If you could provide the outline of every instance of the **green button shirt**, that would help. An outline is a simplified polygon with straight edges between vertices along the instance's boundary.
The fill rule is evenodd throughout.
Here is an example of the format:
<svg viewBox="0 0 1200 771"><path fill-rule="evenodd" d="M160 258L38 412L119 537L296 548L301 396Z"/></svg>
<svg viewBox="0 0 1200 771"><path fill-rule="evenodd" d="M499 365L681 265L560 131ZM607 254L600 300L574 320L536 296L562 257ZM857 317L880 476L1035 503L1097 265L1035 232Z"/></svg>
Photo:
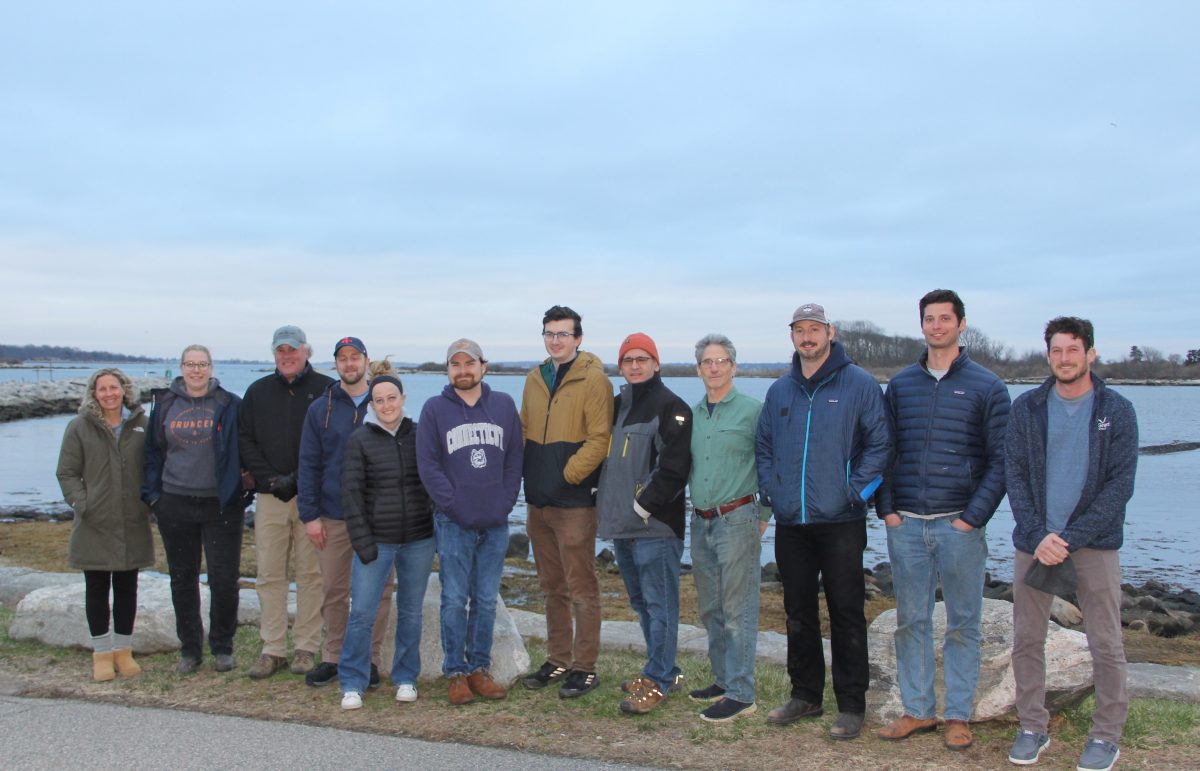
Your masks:
<svg viewBox="0 0 1200 771"><path fill-rule="evenodd" d="M706 396L693 406L693 426L691 442L692 463L689 479L690 496L695 508L710 509L758 492L755 458L755 435L762 402L740 392L734 387L716 406L710 416ZM766 522L771 516L771 508L759 506L759 518Z"/></svg>

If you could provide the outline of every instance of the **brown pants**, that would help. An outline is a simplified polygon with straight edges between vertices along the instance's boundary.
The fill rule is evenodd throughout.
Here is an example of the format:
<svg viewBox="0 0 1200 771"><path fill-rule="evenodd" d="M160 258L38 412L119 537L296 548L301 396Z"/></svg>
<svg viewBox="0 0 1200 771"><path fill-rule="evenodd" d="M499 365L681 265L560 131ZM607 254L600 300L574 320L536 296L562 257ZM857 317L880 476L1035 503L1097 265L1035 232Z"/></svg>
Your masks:
<svg viewBox="0 0 1200 771"><path fill-rule="evenodd" d="M255 530L255 544L258 569L256 587L261 609L260 637L263 643L262 653L287 658L288 596L288 560L291 555L295 560L294 569L297 586L297 610L292 630L294 648L315 654L320 648L321 625L322 581L316 551L299 519L296 499L285 503L267 492L256 495Z"/></svg>
<svg viewBox="0 0 1200 771"><path fill-rule="evenodd" d="M321 660L335 664L339 662L349 613L353 551L344 520L321 517L326 533L325 547L317 551L324 591L324 597L321 612L325 627L325 637ZM372 635L372 663L379 667L379 657L386 630L395 580L394 568L389 575L375 620Z"/></svg>
<svg viewBox="0 0 1200 771"><path fill-rule="evenodd" d="M1121 596L1119 554L1116 550L1079 549L1071 554L1077 573L1077 595L1080 601L1092 660L1096 704L1091 731L1091 737L1119 744L1127 714L1126 667L1120 612ZM1048 732L1049 713L1045 705L1045 641L1053 596L1030 587L1021 580L1036 558L1017 550L1014 563L1014 643L1012 663L1016 689L1016 707L1022 729L1044 734Z"/></svg>
<svg viewBox="0 0 1200 771"><path fill-rule="evenodd" d="M537 507L530 505L528 509L527 530L532 546L540 586L545 596L548 661L557 666L587 672L594 672L599 650L601 619L598 581L595 570L595 540L597 528L597 515L594 507L575 508Z"/></svg>

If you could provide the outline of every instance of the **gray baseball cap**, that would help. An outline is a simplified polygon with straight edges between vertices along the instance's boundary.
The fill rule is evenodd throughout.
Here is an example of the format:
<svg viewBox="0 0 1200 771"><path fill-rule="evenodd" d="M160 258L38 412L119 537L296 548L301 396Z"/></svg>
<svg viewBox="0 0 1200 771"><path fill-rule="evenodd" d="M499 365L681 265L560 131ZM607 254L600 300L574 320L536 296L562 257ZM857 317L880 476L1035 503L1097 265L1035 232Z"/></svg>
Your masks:
<svg viewBox="0 0 1200 771"><path fill-rule="evenodd" d="M304 332L299 327L291 325L287 325L277 329L274 333L272 347L272 349L276 349L282 345L288 345L294 348L299 348L307 343L306 336Z"/></svg>
<svg viewBox="0 0 1200 771"><path fill-rule="evenodd" d="M826 316L825 310L822 305L814 303L805 303L797 308L793 314L790 325L800 321L814 321L829 326L829 322Z"/></svg>
<svg viewBox="0 0 1200 771"><path fill-rule="evenodd" d="M472 358L483 363L484 359L480 346L475 342L469 339L463 338L452 343L447 350L446 360L448 364L455 354L462 352L467 354Z"/></svg>

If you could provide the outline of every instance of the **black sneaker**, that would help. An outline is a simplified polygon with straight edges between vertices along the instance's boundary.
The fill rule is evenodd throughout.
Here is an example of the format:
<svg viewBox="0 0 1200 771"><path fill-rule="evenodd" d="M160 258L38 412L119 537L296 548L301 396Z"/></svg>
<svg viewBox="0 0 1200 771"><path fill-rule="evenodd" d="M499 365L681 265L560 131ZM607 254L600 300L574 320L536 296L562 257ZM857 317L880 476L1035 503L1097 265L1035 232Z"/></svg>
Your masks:
<svg viewBox="0 0 1200 771"><path fill-rule="evenodd" d="M584 695L597 687L599 683L599 678L595 673L572 670L568 675L563 685L559 691L560 698L572 698Z"/></svg>
<svg viewBox="0 0 1200 771"><path fill-rule="evenodd" d="M747 703L727 698L722 698L704 710L700 714L701 719L710 722L725 722L738 718L739 716L752 714L757 710L755 702Z"/></svg>
<svg viewBox="0 0 1200 771"><path fill-rule="evenodd" d="M706 688L689 691L689 699L700 702L714 702L723 698L727 690L714 683Z"/></svg>
<svg viewBox="0 0 1200 771"><path fill-rule="evenodd" d="M338 667L336 663L326 662L322 661L305 675L305 683L310 686L319 687L327 685L331 683L338 678Z"/></svg>
<svg viewBox="0 0 1200 771"><path fill-rule="evenodd" d="M379 688L381 681L380 675L377 666L371 663L368 687L370 689L375 689Z"/></svg>
<svg viewBox="0 0 1200 771"><path fill-rule="evenodd" d="M523 686L527 689L534 690L538 690L543 688L552 682L557 681L567 676L570 670L553 664L547 661L536 672L526 675L521 681Z"/></svg>

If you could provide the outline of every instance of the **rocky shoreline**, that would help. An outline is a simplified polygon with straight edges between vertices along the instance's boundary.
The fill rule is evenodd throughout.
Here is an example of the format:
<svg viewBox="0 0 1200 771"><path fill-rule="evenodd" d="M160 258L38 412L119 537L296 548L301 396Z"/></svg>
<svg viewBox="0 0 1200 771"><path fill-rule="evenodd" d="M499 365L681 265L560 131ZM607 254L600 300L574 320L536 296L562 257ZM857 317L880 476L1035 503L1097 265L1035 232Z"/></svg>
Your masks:
<svg viewBox="0 0 1200 771"><path fill-rule="evenodd" d="M87 382L87 377L63 380L15 381L0 382L0 423L76 412L80 406ZM149 400L151 389L168 387L170 383L169 379L158 377L136 377L132 379L139 390L141 400Z"/></svg>

